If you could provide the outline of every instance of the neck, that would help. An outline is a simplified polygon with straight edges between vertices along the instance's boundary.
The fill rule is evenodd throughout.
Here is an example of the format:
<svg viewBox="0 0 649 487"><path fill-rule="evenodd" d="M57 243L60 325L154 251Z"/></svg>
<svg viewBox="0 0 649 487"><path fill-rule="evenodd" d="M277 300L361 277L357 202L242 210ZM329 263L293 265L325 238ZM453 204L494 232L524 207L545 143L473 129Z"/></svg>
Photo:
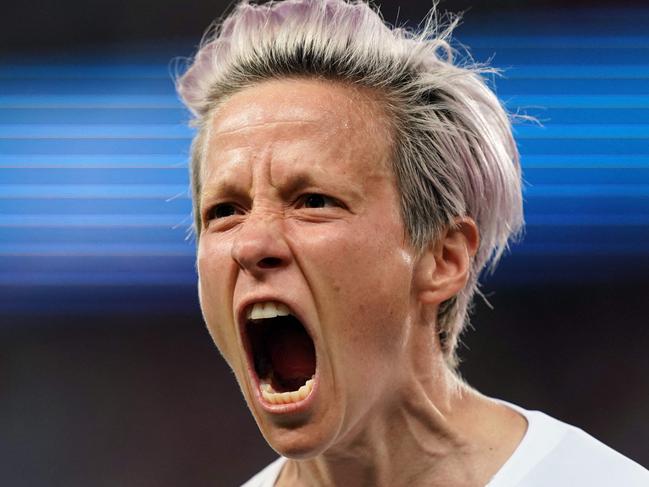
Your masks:
<svg viewBox="0 0 649 487"><path fill-rule="evenodd" d="M289 460L283 470L277 484L294 486L343 485L352 487L417 485L438 486L484 486L511 455L522 438L526 428L526 419L510 409L486 398L467 386L446 367L440 358L439 363L427 363L419 371L410 369L411 380L390 398L379 404L336 445L317 457L305 460Z"/></svg>

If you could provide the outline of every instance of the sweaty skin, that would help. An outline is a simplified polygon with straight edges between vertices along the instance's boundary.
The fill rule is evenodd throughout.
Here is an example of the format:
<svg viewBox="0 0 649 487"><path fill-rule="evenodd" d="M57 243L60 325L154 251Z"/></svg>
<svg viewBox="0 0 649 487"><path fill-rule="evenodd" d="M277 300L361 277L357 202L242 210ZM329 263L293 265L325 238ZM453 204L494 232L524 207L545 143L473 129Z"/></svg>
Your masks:
<svg viewBox="0 0 649 487"><path fill-rule="evenodd" d="M436 312L439 304L463 288L479 239L475 222L465 217L425 252L415 252L405 237L395 178L390 168L392 134L374 93L327 81L287 79L264 82L235 94L220 107L211 120L201 175L203 186L200 201L202 224L197 261L201 307L211 336L235 374L248 405L264 437L277 452L289 458L276 485L484 486L512 453L527 429L524 417L462 384L446 367L434 332ZM276 299L300 314L311 333L316 347L318 387L308 409L292 414L275 414L261 407L251 378L237 319L246 302Z"/></svg>

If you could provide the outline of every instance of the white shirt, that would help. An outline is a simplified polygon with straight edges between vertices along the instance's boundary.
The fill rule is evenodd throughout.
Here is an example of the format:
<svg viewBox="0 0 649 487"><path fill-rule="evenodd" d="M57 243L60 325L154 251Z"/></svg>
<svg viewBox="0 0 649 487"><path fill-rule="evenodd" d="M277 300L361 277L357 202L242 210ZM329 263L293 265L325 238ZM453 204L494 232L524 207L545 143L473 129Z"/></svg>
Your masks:
<svg viewBox="0 0 649 487"><path fill-rule="evenodd" d="M649 471L600 442L580 429L557 420L539 411L529 411L512 404L501 401L524 416L528 423L527 431L513 454L488 483L488 487L649 487ZM241 487L273 487L287 458L280 457L249 480Z"/></svg>

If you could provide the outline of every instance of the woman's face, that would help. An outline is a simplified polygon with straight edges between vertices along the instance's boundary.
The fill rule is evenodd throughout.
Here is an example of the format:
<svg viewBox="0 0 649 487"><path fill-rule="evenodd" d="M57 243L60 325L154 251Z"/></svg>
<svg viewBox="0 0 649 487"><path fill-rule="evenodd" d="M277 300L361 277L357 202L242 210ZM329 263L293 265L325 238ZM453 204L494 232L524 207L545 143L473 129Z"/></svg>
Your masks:
<svg viewBox="0 0 649 487"><path fill-rule="evenodd" d="M391 135L383 113L371 95L340 84L310 80L276 80L248 88L229 98L211 120L202 170L201 216L203 225L198 250L199 291L202 310L212 338L234 372L249 407L267 441L281 454L295 458L309 458L349 439L372 419L373 411L391 403L398 394L407 361L416 300L413 289L415 254L406 239L399 208L399 198L390 163ZM307 397L274 405L261 391L264 375L254 363L263 352L275 373L302 375L314 370L314 378ZM258 311L267 302L276 313L288 310L309 333L299 333L280 324L284 318L253 321L248 317L257 302ZM252 323L265 329L252 345Z"/></svg>

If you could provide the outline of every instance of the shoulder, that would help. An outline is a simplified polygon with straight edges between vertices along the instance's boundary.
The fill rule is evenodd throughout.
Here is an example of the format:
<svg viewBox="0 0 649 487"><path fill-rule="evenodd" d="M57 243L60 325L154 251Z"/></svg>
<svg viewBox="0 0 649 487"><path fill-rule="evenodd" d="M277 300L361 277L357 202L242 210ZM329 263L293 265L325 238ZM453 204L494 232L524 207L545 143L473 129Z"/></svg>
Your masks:
<svg viewBox="0 0 649 487"><path fill-rule="evenodd" d="M267 466L242 485L241 487L273 487L286 460L284 457L280 457Z"/></svg>
<svg viewBox="0 0 649 487"><path fill-rule="evenodd" d="M566 425L567 429L563 438L534 470L530 471L530 478L534 480L530 485L549 485L545 482L551 482L555 486L560 481L567 485L587 485L595 487L608 486L644 487L649 486L649 471L576 427Z"/></svg>
<svg viewBox="0 0 649 487"><path fill-rule="evenodd" d="M649 471L596 439L580 429L562 422L539 411L528 411L505 402L528 420L528 431L515 452L498 473L489 485L494 487L507 486L534 487L551 485L557 487L581 485L587 485L591 487L603 487L623 485L627 487L649 487Z"/></svg>

